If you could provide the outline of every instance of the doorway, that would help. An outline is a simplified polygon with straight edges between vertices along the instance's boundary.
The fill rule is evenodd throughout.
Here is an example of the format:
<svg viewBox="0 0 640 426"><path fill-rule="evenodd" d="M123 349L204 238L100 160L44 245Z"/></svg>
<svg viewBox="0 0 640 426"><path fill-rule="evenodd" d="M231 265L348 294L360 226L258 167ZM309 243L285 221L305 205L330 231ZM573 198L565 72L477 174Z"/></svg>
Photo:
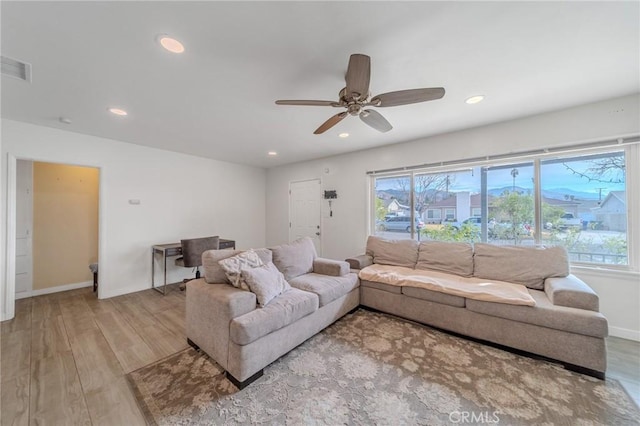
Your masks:
<svg viewBox="0 0 640 426"><path fill-rule="evenodd" d="M15 299L93 286L93 275L89 268L90 264L98 262L99 221L99 190L100 172L98 168L25 160L16 160L15 197Z"/></svg>
<svg viewBox="0 0 640 426"><path fill-rule="evenodd" d="M310 237L313 241L319 256L322 252L321 235L321 183L320 179L314 179L310 180L293 182L290 183L289 198L289 216L290 220L289 237L289 241L293 241L299 238L306 237Z"/></svg>

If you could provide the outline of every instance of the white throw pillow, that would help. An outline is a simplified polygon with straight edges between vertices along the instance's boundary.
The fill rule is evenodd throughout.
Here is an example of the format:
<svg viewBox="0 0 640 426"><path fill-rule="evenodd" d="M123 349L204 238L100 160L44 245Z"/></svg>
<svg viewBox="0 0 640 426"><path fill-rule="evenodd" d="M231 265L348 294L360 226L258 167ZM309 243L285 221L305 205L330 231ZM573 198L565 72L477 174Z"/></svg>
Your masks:
<svg viewBox="0 0 640 426"><path fill-rule="evenodd" d="M234 287L246 290L250 290L249 287L242 277L242 269L251 269L265 265L264 264L256 252L252 249L219 261L219 264L225 272L230 282Z"/></svg>
<svg viewBox="0 0 640 426"><path fill-rule="evenodd" d="M284 275L279 271L273 263L270 262L263 266L250 269L242 269L242 277L248 285L251 292L255 294L260 307L266 306L270 301L291 288L289 284L285 279Z"/></svg>

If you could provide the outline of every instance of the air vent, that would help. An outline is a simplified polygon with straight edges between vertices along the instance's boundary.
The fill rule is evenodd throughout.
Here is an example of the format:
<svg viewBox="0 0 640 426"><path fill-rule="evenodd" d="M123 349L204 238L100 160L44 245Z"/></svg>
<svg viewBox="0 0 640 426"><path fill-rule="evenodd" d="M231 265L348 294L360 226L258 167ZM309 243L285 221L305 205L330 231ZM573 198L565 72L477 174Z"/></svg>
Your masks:
<svg viewBox="0 0 640 426"><path fill-rule="evenodd" d="M21 62L1 55L1 74L26 81L30 83L31 81L31 65L26 63Z"/></svg>

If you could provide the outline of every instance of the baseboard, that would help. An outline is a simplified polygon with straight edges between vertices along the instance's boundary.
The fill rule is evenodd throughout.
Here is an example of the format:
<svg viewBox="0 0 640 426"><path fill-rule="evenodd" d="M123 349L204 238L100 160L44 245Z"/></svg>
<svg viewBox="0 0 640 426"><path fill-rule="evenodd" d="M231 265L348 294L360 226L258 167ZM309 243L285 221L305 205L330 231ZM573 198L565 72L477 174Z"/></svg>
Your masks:
<svg viewBox="0 0 640 426"><path fill-rule="evenodd" d="M42 295L60 292L88 287L93 287L93 281L85 281L87 282L82 282L53 287L42 289L20 292L15 294L15 300L20 299Z"/></svg>
<svg viewBox="0 0 640 426"><path fill-rule="evenodd" d="M621 328L619 327L609 326L609 335L615 337L623 338L624 339L636 341L640 341L640 331L636 330Z"/></svg>

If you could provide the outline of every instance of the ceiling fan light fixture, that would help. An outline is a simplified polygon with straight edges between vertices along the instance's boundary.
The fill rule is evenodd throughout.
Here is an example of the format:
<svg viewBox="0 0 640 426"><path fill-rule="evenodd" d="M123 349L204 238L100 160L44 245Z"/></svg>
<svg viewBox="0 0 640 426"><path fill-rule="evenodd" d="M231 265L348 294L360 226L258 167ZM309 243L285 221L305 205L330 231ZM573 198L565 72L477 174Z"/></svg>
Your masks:
<svg viewBox="0 0 640 426"><path fill-rule="evenodd" d="M108 111L115 115L120 116L126 116L129 114L123 109L114 107L110 107L109 109L108 107Z"/></svg>
<svg viewBox="0 0 640 426"><path fill-rule="evenodd" d="M477 95L470 97L465 100L465 103L470 104L476 104L484 100L484 95Z"/></svg>
<svg viewBox="0 0 640 426"><path fill-rule="evenodd" d="M161 34L163 35L158 36L158 40L161 46L168 51L174 53L183 53L185 49L181 42L165 34Z"/></svg>
<svg viewBox="0 0 640 426"><path fill-rule="evenodd" d="M349 133L343 132L344 133L340 133L338 136L341 138L345 138L349 137Z"/></svg>

